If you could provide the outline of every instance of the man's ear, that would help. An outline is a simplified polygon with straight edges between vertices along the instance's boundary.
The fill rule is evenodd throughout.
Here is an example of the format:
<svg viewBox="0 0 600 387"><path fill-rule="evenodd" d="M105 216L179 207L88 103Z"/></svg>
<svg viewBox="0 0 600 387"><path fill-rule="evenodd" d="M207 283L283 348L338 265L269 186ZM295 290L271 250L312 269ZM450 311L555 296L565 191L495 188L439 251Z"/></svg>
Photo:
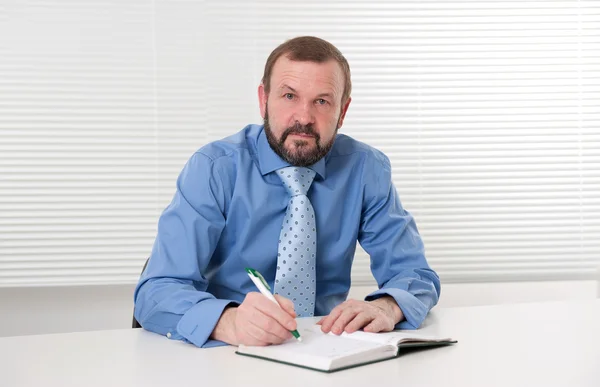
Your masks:
<svg viewBox="0 0 600 387"><path fill-rule="evenodd" d="M351 102L351 98L349 96L348 99L342 108L341 114L339 120L338 119L337 129L341 128L343 124L348 108Z"/></svg>
<svg viewBox="0 0 600 387"><path fill-rule="evenodd" d="M265 90L264 84L262 83L261 83L258 88L258 96L260 112L262 118L264 119L266 114L266 108L268 95Z"/></svg>

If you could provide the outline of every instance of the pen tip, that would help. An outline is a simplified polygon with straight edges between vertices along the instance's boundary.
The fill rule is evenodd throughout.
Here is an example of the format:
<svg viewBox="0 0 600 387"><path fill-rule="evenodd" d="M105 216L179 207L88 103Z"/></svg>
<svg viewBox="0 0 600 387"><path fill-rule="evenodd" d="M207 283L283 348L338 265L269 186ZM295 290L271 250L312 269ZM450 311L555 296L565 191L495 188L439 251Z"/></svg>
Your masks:
<svg viewBox="0 0 600 387"><path fill-rule="evenodd" d="M298 342L302 342L302 337L298 337L297 340Z"/></svg>

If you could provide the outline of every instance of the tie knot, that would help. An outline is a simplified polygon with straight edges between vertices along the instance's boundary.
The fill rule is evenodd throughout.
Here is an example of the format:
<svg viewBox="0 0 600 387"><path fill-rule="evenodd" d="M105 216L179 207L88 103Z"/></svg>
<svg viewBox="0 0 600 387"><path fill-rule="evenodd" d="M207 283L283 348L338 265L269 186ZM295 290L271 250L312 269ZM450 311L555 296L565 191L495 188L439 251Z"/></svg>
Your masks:
<svg viewBox="0 0 600 387"><path fill-rule="evenodd" d="M306 195L312 183L315 176L315 172L308 168L300 167L295 167L287 167L277 170L277 174L281 179L291 196Z"/></svg>

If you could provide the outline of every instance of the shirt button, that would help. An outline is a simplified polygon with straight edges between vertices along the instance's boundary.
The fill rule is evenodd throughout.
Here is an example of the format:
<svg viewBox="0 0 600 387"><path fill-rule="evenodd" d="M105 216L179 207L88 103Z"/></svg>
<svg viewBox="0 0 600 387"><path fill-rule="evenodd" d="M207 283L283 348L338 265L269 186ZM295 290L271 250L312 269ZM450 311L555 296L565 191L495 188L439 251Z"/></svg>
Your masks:
<svg viewBox="0 0 600 387"><path fill-rule="evenodd" d="M171 337L171 332L168 332L166 336L166 337L170 339Z"/></svg>

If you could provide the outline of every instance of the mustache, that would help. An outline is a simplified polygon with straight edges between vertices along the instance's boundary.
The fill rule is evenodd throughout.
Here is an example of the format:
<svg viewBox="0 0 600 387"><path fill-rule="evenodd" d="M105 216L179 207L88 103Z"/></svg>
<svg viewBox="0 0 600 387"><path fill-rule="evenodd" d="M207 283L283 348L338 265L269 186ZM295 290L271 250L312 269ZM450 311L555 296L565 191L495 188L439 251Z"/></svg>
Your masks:
<svg viewBox="0 0 600 387"><path fill-rule="evenodd" d="M320 138L319 134L315 131L312 124L305 125L299 124L301 123L296 122L294 126L288 127L282 134L280 141L283 143L290 134L302 134L309 135L314 137L317 143L319 142Z"/></svg>

